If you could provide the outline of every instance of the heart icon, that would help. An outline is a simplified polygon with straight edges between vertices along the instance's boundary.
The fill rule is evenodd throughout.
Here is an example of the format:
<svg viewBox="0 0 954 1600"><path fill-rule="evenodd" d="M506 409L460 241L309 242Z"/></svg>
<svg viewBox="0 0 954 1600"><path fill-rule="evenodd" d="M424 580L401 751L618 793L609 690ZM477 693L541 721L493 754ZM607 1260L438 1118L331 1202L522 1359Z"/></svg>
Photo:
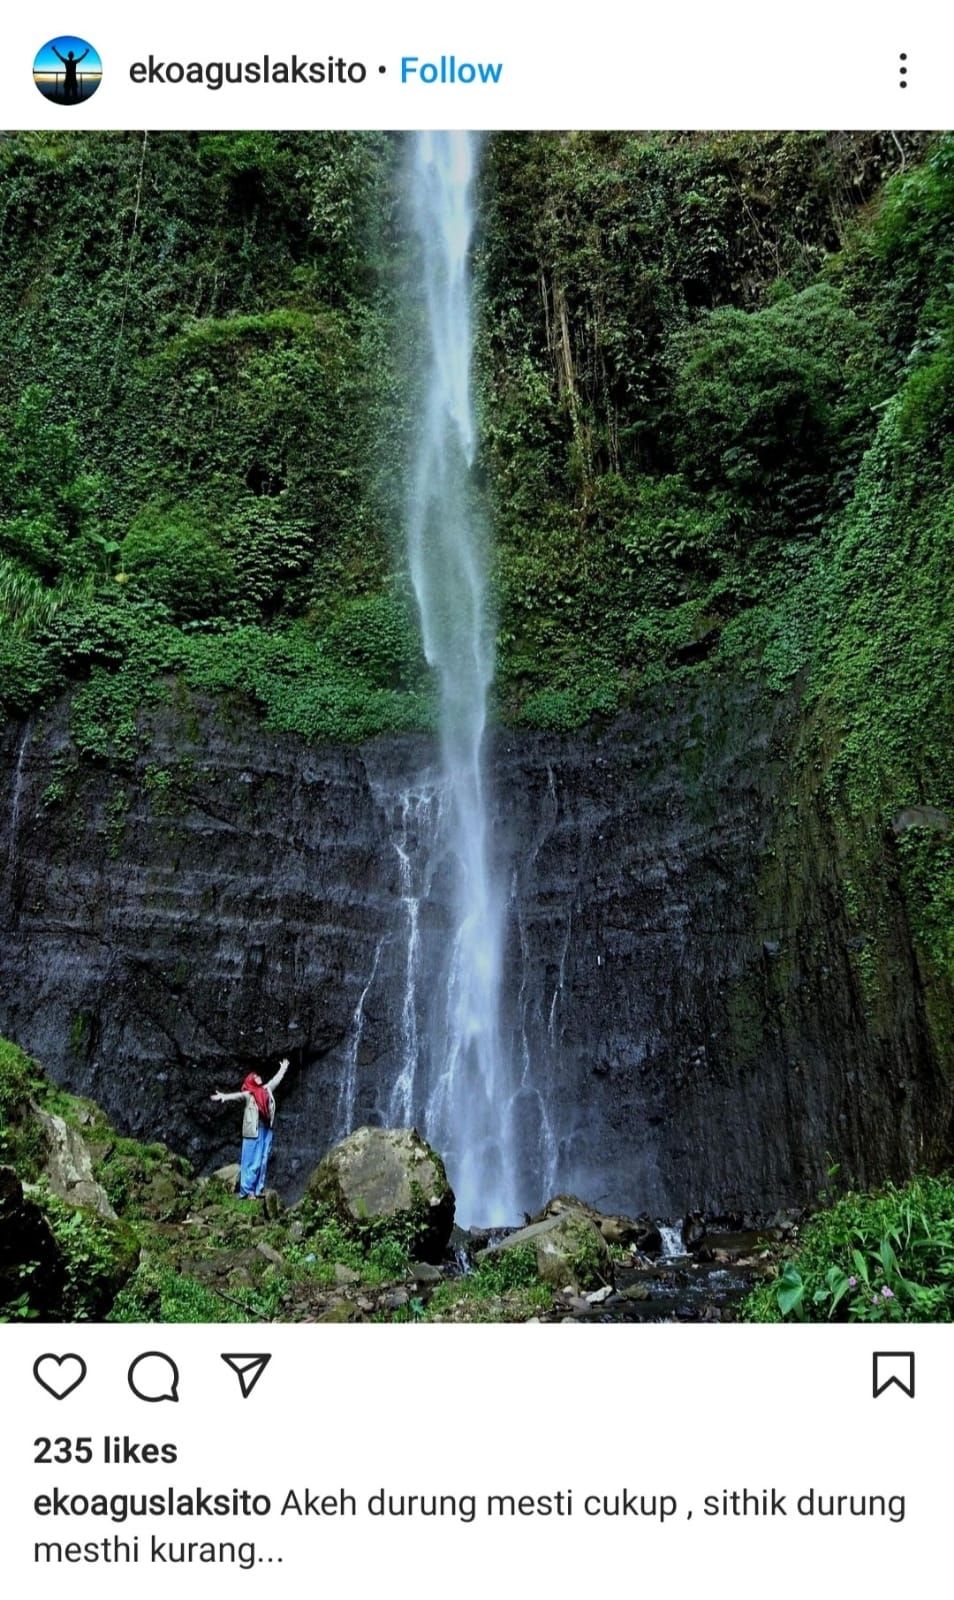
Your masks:
<svg viewBox="0 0 954 1600"><path fill-rule="evenodd" d="M86 1363L80 1356L71 1353L61 1356L48 1353L39 1357L34 1364L33 1371L36 1381L57 1400L63 1400L84 1381L87 1373Z"/></svg>

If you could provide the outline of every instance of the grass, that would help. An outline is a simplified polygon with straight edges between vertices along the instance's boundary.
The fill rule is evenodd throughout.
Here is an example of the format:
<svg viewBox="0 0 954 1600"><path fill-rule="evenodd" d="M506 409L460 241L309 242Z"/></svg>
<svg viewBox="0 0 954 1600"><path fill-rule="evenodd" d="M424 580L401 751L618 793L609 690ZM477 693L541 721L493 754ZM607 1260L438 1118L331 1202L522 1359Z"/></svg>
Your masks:
<svg viewBox="0 0 954 1600"><path fill-rule="evenodd" d="M493 1254L480 1261L471 1274L439 1284L421 1314L428 1321L524 1321L532 1316L549 1311L553 1304L552 1290L538 1280L535 1252L532 1247L524 1245Z"/></svg>

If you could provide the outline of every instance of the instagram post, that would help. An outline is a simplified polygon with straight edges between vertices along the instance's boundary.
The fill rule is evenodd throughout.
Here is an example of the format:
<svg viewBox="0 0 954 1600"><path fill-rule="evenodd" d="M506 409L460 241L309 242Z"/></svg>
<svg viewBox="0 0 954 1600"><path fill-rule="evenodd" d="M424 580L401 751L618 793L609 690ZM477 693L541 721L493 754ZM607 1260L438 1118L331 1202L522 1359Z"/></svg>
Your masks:
<svg viewBox="0 0 954 1600"><path fill-rule="evenodd" d="M783 1565L789 1539L843 1586L929 1582L943 1497L926 1464L949 1406L954 1283L954 598L954 145L938 50L898 26L845 77L802 88L800 43L786 78L778 29L744 55L707 23L726 85L696 51L685 79L666 50L647 107L626 106L621 72L579 93L528 51L526 22L497 12L483 34L433 23L276 21L127 20L96 8L24 27L0 157L0 1334L14 1380L2 1454L16 1569L44 1595L69 1574L83 1595L132 1579L157 1594L175 1565L214 1587L275 1564L296 1593L364 1551L359 1593L410 1583L420 1534L475 1596L487 1581L460 1556L479 1537L512 1593L532 1582L542 1515L570 1582L620 1581L637 1537L646 1577L746 1594L800 1592L806 1571ZM772 73L790 127L771 126ZM706 126L684 114L695 83Z"/></svg>
<svg viewBox="0 0 954 1600"><path fill-rule="evenodd" d="M57 134L12 136L4 149L11 302L5 477L6 898L2 1004L7 1316L148 1321L312 1319L947 1320L954 1304L949 1001L949 349L943 289L950 263L954 144L935 135ZM36 212L57 220L53 251Z"/></svg>

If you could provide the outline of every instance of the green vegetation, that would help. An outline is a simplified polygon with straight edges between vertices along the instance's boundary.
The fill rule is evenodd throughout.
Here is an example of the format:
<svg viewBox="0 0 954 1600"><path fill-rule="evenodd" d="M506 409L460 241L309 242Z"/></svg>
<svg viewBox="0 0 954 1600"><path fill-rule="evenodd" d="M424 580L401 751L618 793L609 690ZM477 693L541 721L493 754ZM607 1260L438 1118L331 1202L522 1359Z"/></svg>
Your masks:
<svg viewBox="0 0 954 1600"><path fill-rule="evenodd" d="M306 1201L298 1209L305 1238L286 1253L286 1260L291 1267L319 1284L328 1285L335 1282L335 1267L341 1266L357 1274L357 1280L370 1285L376 1285L402 1278L410 1266L413 1241L398 1234L384 1221L348 1229L328 1208Z"/></svg>
<svg viewBox="0 0 954 1600"><path fill-rule="evenodd" d="M873 1195L846 1194L828 1209L815 1214L802 1231L799 1243L782 1266L777 1279L754 1290L745 1308L749 1320L764 1322L786 1321L947 1322L954 1320L954 1179L923 1177L899 1188L892 1185Z"/></svg>
<svg viewBox="0 0 954 1600"><path fill-rule="evenodd" d="M253 696L271 725L325 740L428 724L431 698L397 549L414 330L396 320L405 256L397 202L400 141L375 134L16 135L0 151L7 249L1 268L0 609L17 630L0 648L0 698L15 715L67 684L93 680L76 716L78 748L100 757L128 753L133 710L175 674L197 688ZM795 134L711 136L499 135L486 149L480 257L482 464L495 517L501 713L516 721L564 729L613 710L657 676L695 669L701 656L785 682L808 664L829 632L819 580L841 552L839 522L883 405L897 395L896 427L910 449L941 461L951 388L949 281L952 144L907 136Z"/></svg>
<svg viewBox="0 0 954 1600"><path fill-rule="evenodd" d="M174 1154L162 1143L145 1144L116 1134L110 1129L106 1135L101 1129L94 1151L93 1174L102 1185L111 1204L117 1212L132 1221L150 1218L168 1221L177 1219L187 1209L190 1192L191 1169L187 1160Z"/></svg>
<svg viewBox="0 0 954 1600"><path fill-rule="evenodd" d="M494 517L499 635L498 712L511 721L565 731L613 712L652 685L712 671L756 676L771 690L807 684L848 827L882 831L891 808L954 802L942 731L949 720L952 646L945 576L950 566L954 324L950 302L954 140L855 134L671 135L500 135L486 147L479 256L481 467ZM17 716L69 686L78 755L123 766L137 750L140 710L178 681L182 691L252 699L270 727L334 742L430 725L433 704L399 546L402 470L411 418L413 327L398 318L405 251L397 204L400 140L363 134L78 135L15 134L0 147L5 249L0 271L0 704ZM946 958L951 844L908 843L904 873L932 959Z"/></svg>
<svg viewBox="0 0 954 1600"><path fill-rule="evenodd" d="M13 1166L28 1182L36 1179L42 1170L47 1152L47 1144L44 1130L30 1115L30 1108L40 1091L43 1080L40 1070L26 1054L10 1041L0 1038L0 1163Z"/></svg>
<svg viewBox="0 0 954 1600"><path fill-rule="evenodd" d="M68 685L85 685L74 716L78 750L102 760L128 758L137 709L173 676L256 697L271 724L334 740L428 722L430 711L423 666L404 590L390 583L405 415L398 400L393 303L395 141L377 135L17 135L0 148L5 248L0 270L3 369L0 378L0 615L13 624L0 645L0 704L16 715Z"/></svg>
<svg viewBox="0 0 954 1600"><path fill-rule="evenodd" d="M553 1305L553 1290L539 1279L535 1252L532 1247L524 1245L488 1256L479 1262L471 1273L438 1286L422 1313L430 1321L523 1321L551 1310Z"/></svg>
<svg viewBox="0 0 954 1600"><path fill-rule="evenodd" d="M0 1039L0 1168L13 1169L24 1190L18 1201L5 1172L0 1191L4 1244L0 1256L0 1321L24 1319L226 1323L372 1314L377 1320L524 1320L552 1309L553 1292L538 1281L533 1250L515 1249L488 1258L467 1278L432 1282L415 1295L417 1238L413 1218L344 1223L326 1206L308 1197L288 1212L274 1197L267 1207L239 1198L216 1179L197 1180L188 1162L158 1143L146 1144L117 1135L98 1106L50 1085L39 1066L14 1045ZM62 1118L87 1152L105 1206L75 1205L53 1192L47 1141L36 1111Z"/></svg>
<svg viewBox="0 0 954 1600"><path fill-rule="evenodd" d="M873 1023L893 1001L900 956L885 911L902 907L917 974L942 1070L954 1071L954 841L952 557L954 542L954 137L888 133L568 134L500 134L485 145L477 258L480 478L492 517L498 656L495 712L509 723L566 732L635 705L655 707L700 679L752 680L793 708L798 748L761 891L767 908L821 834L840 863L860 997ZM400 547L403 473L414 409L414 324L401 299L407 252L398 204L401 140L380 134L16 133L0 141L0 713L20 719L68 692L72 743L43 803L68 810L84 763L107 763L116 777L106 820L108 852L121 856L138 758L153 816L175 816L181 780L149 761L146 707L166 698L188 719L191 697L251 701L269 727L316 741L346 741L431 725L432 695ZM26 1172L42 1168L42 1139L0 1103L0 1138ZM741 985L728 1001L743 1058L755 1063L754 1002ZM112 1156L106 1188L133 1206L153 1181ZM699 795L707 744L685 753L686 793Z"/></svg>
<svg viewBox="0 0 954 1600"><path fill-rule="evenodd" d="M195 1278L181 1273L172 1265L160 1265L158 1261L149 1260L120 1291L109 1310L106 1320L112 1323L158 1322L163 1323L218 1323L242 1320L229 1305Z"/></svg>
<svg viewBox="0 0 954 1600"><path fill-rule="evenodd" d="M103 1217L85 1207L73 1206L51 1193L44 1193L40 1202L65 1269L65 1277L62 1300L59 1310L62 1320L79 1321L100 1319L106 1314L120 1289L134 1270L139 1256L139 1240L133 1229L124 1222Z"/></svg>

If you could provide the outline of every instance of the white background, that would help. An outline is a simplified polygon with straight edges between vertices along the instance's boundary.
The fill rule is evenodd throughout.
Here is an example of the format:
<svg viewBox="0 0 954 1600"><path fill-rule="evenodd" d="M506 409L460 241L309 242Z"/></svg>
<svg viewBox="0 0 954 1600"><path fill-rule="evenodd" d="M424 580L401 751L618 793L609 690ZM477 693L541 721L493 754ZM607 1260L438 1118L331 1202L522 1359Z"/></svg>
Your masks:
<svg viewBox="0 0 954 1600"><path fill-rule="evenodd" d="M259 1594L474 1595L652 1591L669 1596L919 1595L948 1588L953 1341L949 1327L901 1330L646 1326L480 1327L46 1328L0 1327L3 1386L0 1480L5 1588L18 1595L233 1595L245 1585ZM589 5L572 8L486 1L470 9L446 5L238 8L171 2L157 8L61 3L20 9L5 21L0 86L5 127L415 127L950 127L952 37L941 7L922 5ZM157 1525L37 1521L32 1499L57 1483L76 1492L139 1492L168 1484L262 1490L280 1500L288 1488L453 1492L666 1491L695 1506L694 1520L668 1523L554 1518L505 1523L278 1520L241 1529L221 1520ZM340 54L372 68L363 88L135 89L127 65L151 53L163 58L211 60ZM248 1574L231 1568L32 1567L33 1539L129 1537L255 1538L263 1554L284 1559ZM785 1492L906 1493L906 1522L705 1520L703 1493L774 1486ZM33 1467L33 1440L40 1435L109 1433L179 1444L178 1467ZM30 68L37 47L65 30L90 38L104 59L104 86L81 108L51 107L34 90ZM401 54L504 61L498 89L402 89L397 80ZM159 1346L176 1358L182 1373L180 1404L145 1405L129 1394L124 1372L135 1354ZM82 1353L90 1370L85 1384L60 1404L34 1385L31 1364L42 1351ZM871 1352L877 1348L917 1350L918 1394L871 1399ZM218 1352L269 1349L275 1358L248 1402ZM909 89L898 90L899 51L908 52Z"/></svg>
<svg viewBox="0 0 954 1600"><path fill-rule="evenodd" d="M392 1326L16 1328L4 1329L4 1574L11 1593L168 1597L171 1583L191 1594L230 1597L246 1582L258 1593L305 1597L333 1588L358 1595L526 1596L543 1591L657 1592L671 1596L900 1596L948 1590L939 1562L950 1525L950 1424L954 1387L951 1328L912 1329L574 1325L511 1327ZM33 1498L57 1485L76 1493L157 1491L169 1484L226 1491L238 1486L282 1500L288 1489L375 1491L509 1493L658 1491L695 1506L693 1519L659 1523L574 1516L473 1523L279 1518L112 1523L33 1517ZM149 1538L255 1539L262 1555L284 1559L246 1574L231 1568L32 1567L33 1539L129 1537L138 1530L143 1547ZM723 1520L702 1517L701 1496L730 1487L774 1487L785 1492L906 1493L906 1521ZM31 1466L36 1436L108 1433L180 1444L179 1464L123 1468ZM138 1353L159 1348L174 1357L181 1371L180 1402L145 1405L128 1392L125 1369ZM31 1373L38 1353L81 1353L90 1367L86 1383L60 1403L36 1388ZM871 1395L871 1354L876 1348L917 1351L916 1399L892 1389L876 1402ZM246 1401L221 1351L271 1351L273 1360Z"/></svg>
<svg viewBox="0 0 954 1600"><path fill-rule="evenodd" d="M734 4L593 0L573 6L530 0L480 0L472 6L445 3L296 5L276 1L257 7L165 0L159 7L119 5L113 0L57 0L57 4L9 8L0 60L0 91L4 126L272 127L689 128L934 128L950 126L952 91L952 7L920 0L894 5L848 0L808 0L791 7L774 0L739 0ZM368 64L369 80L358 87L280 88L134 87L128 80L129 63L148 58L208 61L287 57L294 51L307 60L339 55ZM93 98L77 108L44 103L31 82L32 59L40 45L64 31L75 31L95 44L103 60L104 82ZM499 87L400 87L400 57L413 54L438 61L441 54L505 63ZM908 89L899 90L899 52L908 53Z"/></svg>

